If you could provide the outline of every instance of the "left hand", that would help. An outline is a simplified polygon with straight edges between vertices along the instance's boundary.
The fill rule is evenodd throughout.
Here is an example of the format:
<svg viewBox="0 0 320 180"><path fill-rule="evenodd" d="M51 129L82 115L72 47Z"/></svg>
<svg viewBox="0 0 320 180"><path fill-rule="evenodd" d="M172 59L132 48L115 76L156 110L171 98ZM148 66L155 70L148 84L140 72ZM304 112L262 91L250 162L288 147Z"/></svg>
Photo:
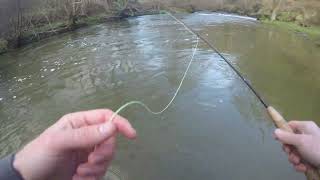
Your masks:
<svg viewBox="0 0 320 180"><path fill-rule="evenodd" d="M136 132L127 120L119 116L116 117L113 122L107 122L114 112L102 109L100 110L95 110L68 114L64 116L56 123L45 131L37 138L27 145L17 154L13 164L15 169L22 175L25 180L41 180L45 179L74 180L93 180L100 179L105 174L114 154L116 137L117 133L121 133L127 138L132 139L136 137Z"/></svg>

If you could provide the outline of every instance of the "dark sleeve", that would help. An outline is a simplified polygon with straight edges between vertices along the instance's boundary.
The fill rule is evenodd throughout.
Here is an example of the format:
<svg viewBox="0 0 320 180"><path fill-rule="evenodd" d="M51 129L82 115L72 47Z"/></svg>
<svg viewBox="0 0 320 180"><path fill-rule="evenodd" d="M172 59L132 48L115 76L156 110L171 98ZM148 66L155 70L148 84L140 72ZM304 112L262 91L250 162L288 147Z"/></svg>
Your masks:
<svg viewBox="0 0 320 180"><path fill-rule="evenodd" d="M3 159L0 160L0 180L23 180L23 179L19 173L14 169L13 164L13 163L15 156L14 154L8 156Z"/></svg>

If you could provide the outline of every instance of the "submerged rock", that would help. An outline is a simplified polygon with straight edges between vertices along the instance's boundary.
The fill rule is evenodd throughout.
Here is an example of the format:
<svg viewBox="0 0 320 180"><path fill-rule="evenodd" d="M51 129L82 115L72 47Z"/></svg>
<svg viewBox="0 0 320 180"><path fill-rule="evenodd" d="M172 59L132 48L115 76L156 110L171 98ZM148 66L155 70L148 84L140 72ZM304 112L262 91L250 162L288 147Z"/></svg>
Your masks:
<svg viewBox="0 0 320 180"><path fill-rule="evenodd" d="M127 73L129 72L129 67L127 63L122 63L122 67L124 72Z"/></svg>
<svg viewBox="0 0 320 180"><path fill-rule="evenodd" d="M7 52L8 48L8 42L6 40L2 39L0 39L0 54Z"/></svg>

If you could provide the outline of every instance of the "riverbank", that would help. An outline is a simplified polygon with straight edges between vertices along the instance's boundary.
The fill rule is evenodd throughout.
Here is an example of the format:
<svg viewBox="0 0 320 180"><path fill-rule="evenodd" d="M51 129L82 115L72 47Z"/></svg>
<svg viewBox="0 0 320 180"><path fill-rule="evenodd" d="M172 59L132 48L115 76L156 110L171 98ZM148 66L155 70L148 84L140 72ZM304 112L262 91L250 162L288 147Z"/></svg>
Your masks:
<svg viewBox="0 0 320 180"><path fill-rule="evenodd" d="M86 17L79 18L76 24L71 26L66 22L64 21L52 23L53 24L41 26L30 31L24 32L19 39L19 45L17 45L17 40L15 39L10 39L8 40L4 39L0 39L0 54L3 54L7 52L15 49L19 47L27 45L31 43L39 41L53 36L72 31L76 30L80 28L88 26L120 20L124 18L141 16L155 13L156 12L147 11L143 12L140 12L136 14L127 15L108 15L104 14Z"/></svg>
<svg viewBox="0 0 320 180"><path fill-rule="evenodd" d="M114 21L122 19L124 17L119 16L107 15L94 15L96 16L92 16L79 18L76 24L70 26L67 22L57 22L53 24L42 26L31 31L25 32L20 38L19 42L19 46L23 46L52 36L68 32L73 31L82 27L93 25L101 23Z"/></svg>
<svg viewBox="0 0 320 180"><path fill-rule="evenodd" d="M19 40L13 39L0 39L0 54L2 54L20 47L49 37L68 32L84 27L97 24L110 22L119 20L124 18L131 17L153 14L163 13L160 9L162 7L146 6L141 6L138 8L133 8L136 10L129 9L123 10L122 13L116 14L108 14L104 13L92 16L80 17L74 25L70 26L67 21L62 21L44 25L23 33L19 38ZM320 48L320 26L301 26L295 22L281 21L277 20L273 21L270 20L264 16L259 15L255 14L248 14L239 12L235 14L244 15L257 18L261 22L268 25L272 26L276 26L280 28L295 32L300 34L314 42ZM190 6L182 8L183 7L165 7L171 12L175 12L192 13L198 11L200 11ZM236 13L229 11L225 13ZM17 42L19 43L17 46Z"/></svg>
<svg viewBox="0 0 320 180"><path fill-rule="evenodd" d="M118 19L119 17L92 16L94 17L87 17L79 19L79 22L72 26L68 25L68 22L64 21L61 21L41 26L35 28L29 31L23 32L19 38L18 39L0 39L0 54L2 54L28 44L53 36L64 33L76 30L78 28L96 24L101 23L110 19Z"/></svg>
<svg viewBox="0 0 320 180"><path fill-rule="evenodd" d="M124 18L142 16L142 15L157 14L159 13L159 9L155 8L152 6L144 6L136 2L135 4L134 2L123 5L120 7L108 10L102 9L99 7L94 7L94 12L88 13L90 12L84 13L87 15L80 15L78 11L78 15L73 14L71 18L51 18L46 15L45 18L40 16L39 14L35 15L26 14L22 15L24 23L19 22L20 18L17 22L14 22L19 25L13 26L13 31L5 33L2 33L2 38L0 35L0 54L2 54L34 42L35 42L60 34L76 30L82 27L115 21L120 20ZM37 17L38 19L34 18L33 16Z"/></svg>
<svg viewBox="0 0 320 180"><path fill-rule="evenodd" d="M268 20L261 20L262 23L269 25L274 26L291 31L298 33L312 41L319 47L320 47L320 26L314 26L304 27L297 24L293 22L272 21Z"/></svg>
<svg viewBox="0 0 320 180"><path fill-rule="evenodd" d="M320 47L320 1L312 0L308 1L296 0L292 0L260 1L247 1L237 0L230 2L215 1L205 0L182 0L170 2L170 1L163 0L162 2L163 6L169 9L174 6L173 10L176 10L184 12L193 12L206 10L212 12L222 12L235 14L257 18L262 23L296 32L306 37L314 42Z"/></svg>

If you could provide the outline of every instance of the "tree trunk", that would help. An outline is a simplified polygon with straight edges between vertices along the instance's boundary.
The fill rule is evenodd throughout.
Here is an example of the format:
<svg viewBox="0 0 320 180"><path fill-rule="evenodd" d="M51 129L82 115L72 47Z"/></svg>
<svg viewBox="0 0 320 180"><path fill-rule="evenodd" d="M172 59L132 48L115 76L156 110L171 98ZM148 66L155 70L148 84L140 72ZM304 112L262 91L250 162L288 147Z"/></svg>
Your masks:
<svg viewBox="0 0 320 180"><path fill-rule="evenodd" d="M272 21L276 20L277 14L277 10L275 9L272 11L271 20Z"/></svg>
<svg viewBox="0 0 320 180"><path fill-rule="evenodd" d="M15 34L17 43L17 47L21 46L20 45L20 43L22 32L22 15L21 0L17 0L17 17L16 32Z"/></svg>
<svg viewBox="0 0 320 180"><path fill-rule="evenodd" d="M277 20L276 19L278 11L280 8L282 4L282 0L279 0L278 3L274 8L272 12L271 19L271 21Z"/></svg>

